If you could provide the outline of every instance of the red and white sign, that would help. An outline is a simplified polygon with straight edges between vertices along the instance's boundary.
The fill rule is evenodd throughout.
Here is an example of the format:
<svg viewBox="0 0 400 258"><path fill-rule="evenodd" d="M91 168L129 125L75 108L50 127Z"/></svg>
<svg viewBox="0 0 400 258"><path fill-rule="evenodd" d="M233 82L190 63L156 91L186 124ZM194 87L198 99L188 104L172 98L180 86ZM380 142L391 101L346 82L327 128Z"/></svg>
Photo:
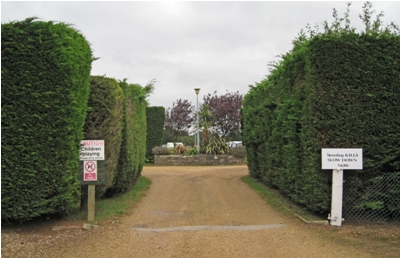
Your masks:
<svg viewBox="0 0 400 258"><path fill-rule="evenodd" d="M97 181L97 161L83 161L84 171L84 181Z"/></svg>

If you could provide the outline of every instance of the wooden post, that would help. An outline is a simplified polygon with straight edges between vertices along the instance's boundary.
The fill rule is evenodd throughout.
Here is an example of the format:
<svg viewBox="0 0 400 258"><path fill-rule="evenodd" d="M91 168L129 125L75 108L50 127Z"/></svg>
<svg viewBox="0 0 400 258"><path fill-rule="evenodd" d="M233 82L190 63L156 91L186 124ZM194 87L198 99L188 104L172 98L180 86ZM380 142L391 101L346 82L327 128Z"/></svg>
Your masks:
<svg viewBox="0 0 400 258"><path fill-rule="evenodd" d="M88 221L90 222L94 220L95 218L95 185L93 184L89 184L88 187Z"/></svg>

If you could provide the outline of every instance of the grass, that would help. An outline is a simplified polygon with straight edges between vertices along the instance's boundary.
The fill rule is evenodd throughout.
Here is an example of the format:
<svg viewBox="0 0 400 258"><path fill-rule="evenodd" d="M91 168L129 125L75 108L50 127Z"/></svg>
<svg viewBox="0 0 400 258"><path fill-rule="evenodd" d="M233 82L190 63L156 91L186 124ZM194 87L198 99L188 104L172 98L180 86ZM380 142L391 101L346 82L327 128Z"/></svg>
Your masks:
<svg viewBox="0 0 400 258"><path fill-rule="evenodd" d="M145 177L141 176L138 179L135 185L130 191L115 197L109 198L96 199L95 206L95 219L94 223L96 223L120 216L129 213L139 200L145 195L145 191L150 187L151 181ZM72 214L67 218L70 220L87 220L87 210L78 210Z"/></svg>
<svg viewBox="0 0 400 258"><path fill-rule="evenodd" d="M276 209L286 214L293 213L297 214L303 218L308 221L317 221L326 220L326 216L320 216L313 214L307 210L292 202L280 194L279 191L270 188L258 180L247 175L241 178L242 181L247 184L259 194L268 204L272 206Z"/></svg>

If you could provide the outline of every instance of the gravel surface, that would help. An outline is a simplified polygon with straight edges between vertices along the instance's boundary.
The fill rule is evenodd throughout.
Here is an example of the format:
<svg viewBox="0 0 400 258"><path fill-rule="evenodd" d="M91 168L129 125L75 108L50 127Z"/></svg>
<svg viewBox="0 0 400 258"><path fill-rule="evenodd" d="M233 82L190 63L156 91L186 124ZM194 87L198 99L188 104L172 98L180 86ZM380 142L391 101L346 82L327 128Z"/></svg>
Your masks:
<svg viewBox="0 0 400 258"><path fill-rule="evenodd" d="M152 180L151 187L130 214L115 220L101 223L97 226L86 230L82 230L82 223L73 223L66 221L56 221L25 228L2 229L2 257L96 257L122 257L246 257L308 257L377 257L364 244L344 239L351 236L349 229L345 227L332 229L330 225L307 225L295 216L284 214L267 205L254 190L239 179L248 174L247 166L227 166L225 167L144 167L142 175ZM397 250L385 250L379 257L391 257ZM393 233L393 238L398 238L400 234ZM334 232L335 239L330 238ZM397 232L397 227L392 231Z"/></svg>

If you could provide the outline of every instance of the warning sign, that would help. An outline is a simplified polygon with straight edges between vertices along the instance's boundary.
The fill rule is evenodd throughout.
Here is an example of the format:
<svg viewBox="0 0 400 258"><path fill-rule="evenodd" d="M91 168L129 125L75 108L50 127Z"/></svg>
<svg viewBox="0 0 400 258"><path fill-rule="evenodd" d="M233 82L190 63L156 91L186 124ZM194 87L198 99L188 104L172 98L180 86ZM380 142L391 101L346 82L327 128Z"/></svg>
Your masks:
<svg viewBox="0 0 400 258"><path fill-rule="evenodd" d="M97 181L97 161L84 161L84 181Z"/></svg>
<svg viewBox="0 0 400 258"><path fill-rule="evenodd" d="M83 140L81 141L80 154L80 160L103 160L105 159L104 150L104 140Z"/></svg>
<svg viewBox="0 0 400 258"><path fill-rule="evenodd" d="M322 148L321 153L322 169L350 170L363 170L363 149L355 149L347 148L343 149L329 148Z"/></svg>

